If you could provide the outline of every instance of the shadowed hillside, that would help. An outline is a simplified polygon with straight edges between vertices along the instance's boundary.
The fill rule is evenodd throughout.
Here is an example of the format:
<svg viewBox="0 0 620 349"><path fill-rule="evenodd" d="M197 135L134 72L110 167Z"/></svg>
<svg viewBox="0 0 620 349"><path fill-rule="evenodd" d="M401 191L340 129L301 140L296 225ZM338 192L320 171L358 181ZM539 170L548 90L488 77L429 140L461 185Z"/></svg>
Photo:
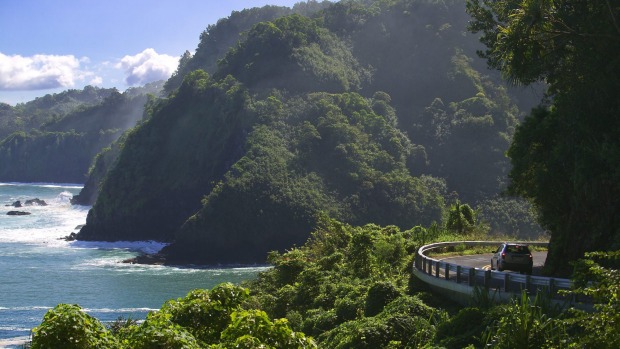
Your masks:
<svg viewBox="0 0 620 349"><path fill-rule="evenodd" d="M154 239L174 242L165 252L170 262L199 263L263 262L267 252L303 243L322 214L352 223L393 224L403 228L443 221L446 202L458 197L474 203L492 199L502 190L509 165L504 155L521 113L497 75L488 76L483 64L473 56L478 38L465 34L466 17L462 1L435 3L423 1L352 1L337 3L306 16L271 7L238 12L210 27L202 36L195 56L185 55L176 74L166 84L170 97L150 104L147 121L130 132L116 148L120 153L117 160L100 161L111 170L92 169L101 179L101 192L78 238L92 240L133 240ZM240 39L225 52L217 37L230 38ZM501 203L488 201L488 215ZM252 28L240 35L239 24L243 23ZM219 55L218 66L212 64Z"/></svg>

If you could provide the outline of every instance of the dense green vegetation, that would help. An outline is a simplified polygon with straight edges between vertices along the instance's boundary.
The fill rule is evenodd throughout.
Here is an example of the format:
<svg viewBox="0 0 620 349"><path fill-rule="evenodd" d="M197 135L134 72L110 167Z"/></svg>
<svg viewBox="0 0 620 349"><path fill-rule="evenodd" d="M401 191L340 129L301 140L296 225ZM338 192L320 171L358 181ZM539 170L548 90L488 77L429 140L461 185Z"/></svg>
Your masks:
<svg viewBox="0 0 620 349"><path fill-rule="evenodd" d="M570 269L566 261L582 257L586 251L611 250L620 248L620 222L619 218L620 196L620 120L620 82L615 78L620 72L620 32L617 21L620 14L620 8L617 3L606 1L475 1L469 3L469 12L475 17L471 29L483 32L482 41L488 46L483 56L487 58L490 66L501 70L509 80L525 85L541 80L549 85L547 102L532 112L518 128L508 154L514 166L510 174L512 192L527 198L533 203L539 214L541 224L551 232L551 244L546 267L549 272L569 273Z"/></svg>
<svg viewBox="0 0 620 349"><path fill-rule="evenodd" d="M84 197L93 198L98 187L102 190L78 238L92 240L128 240L157 239L174 243L162 252L170 263L214 263L265 262L266 253L304 243L322 214L354 225L374 224L395 225L402 229L444 221L448 207L459 199L473 208L484 207L488 227L496 233L536 237L541 233L524 202L497 197L506 185L509 163L505 156L519 116L515 95L500 84L499 73L489 77L477 69L484 64L472 54L478 38L466 34L466 16L464 2L388 1L350 1L332 4L311 2L288 10L271 6L238 12L206 29L194 55L184 55L174 76L166 84L167 98L153 101L147 108L148 119L96 160ZM501 211L507 206L514 208L514 214ZM514 223L523 216L523 224Z"/></svg>
<svg viewBox="0 0 620 349"><path fill-rule="evenodd" d="M610 1L468 1L468 10L474 19L469 29L482 32L483 57L513 83L528 84L542 80L549 87L544 103L519 123L520 108L528 108L528 98L499 82L499 74L482 73L482 61L473 57L477 38L465 33L467 18L463 1L371 0L300 4L295 11L274 7L237 12L205 30L195 55L185 54L175 75L166 83L167 98L149 101L146 119L96 158L90 187L101 185L101 192L79 237L85 239L156 239L175 242L163 251L169 263L268 262L274 267L241 286L222 284L211 290L193 290L186 297L168 301L142 323L124 319L105 326L76 306L62 305L50 310L34 333L32 348L478 348L615 348L620 345L619 266L618 189L619 148L618 99L619 7ZM410 272L414 251L425 242L453 239L479 239L498 232L524 236L536 229L535 215L552 234L547 271L572 273L575 287L566 296L586 296L595 304L589 312L554 305L543 296L515 298L507 304L495 304L492 294L480 289L466 308L427 292ZM529 199L531 206L518 199L497 195L505 189Z"/></svg>
<svg viewBox="0 0 620 349"><path fill-rule="evenodd" d="M12 107L8 106L0 112L2 123L0 131L0 180L19 182L44 182L83 183L96 155L116 140L126 130L134 126L143 116L143 108L148 98L147 93L158 94L162 84L153 83L144 87L129 89L122 94L114 89L100 89L88 86L81 91L73 90L38 98L33 101Z"/></svg>
<svg viewBox="0 0 620 349"><path fill-rule="evenodd" d="M49 94L26 103L20 103L13 107L7 104L0 104L0 138L4 138L13 132L26 131L39 128L43 124L62 117L72 112L81 107L93 106L101 103L106 98L113 93L116 89L103 89L91 86L87 86L82 90L68 90L58 94Z"/></svg>
<svg viewBox="0 0 620 349"><path fill-rule="evenodd" d="M273 267L241 286L222 284L210 290L193 290L184 297L166 302L159 311L150 313L141 324L128 318L104 325L74 305L59 305L46 314L41 325L34 330L32 348L153 348L166 349L189 348L464 348L615 348L620 341L618 301L619 283L616 267L620 261L618 252L591 254L577 265L575 294L586 295L595 301L594 311L586 312L551 304L543 295L531 298L524 294L505 304L494 303L493 293L480 290L467 306L458 305L425 290L423 284L411 275L413 252L424 242L452 239L480 239L480 228L474 228L466 235L455 234L436 226L427 228L419 226L409 230L401 230L394 226L367 225L355 227L330 219L323 219L306 244L281 253L273 252L268 255Z"/></svg>
<svg viewBox="0 0 620 349"><path fill-rule="evenodd" d="M331 2L325 0L321 2L314 1L300 2L291 8L274 6L266 6L259 8L246 9L232 12L229 17L220 19L216 24L210 24L205 31L201 33L199 43L193 55L187 50L182 56L177 70L165 84L164 88L167 93L171 93L180 86L185 76L195 70L203 70L211 74L216 73L218 66L218 61L224 57L230 48L234 46L240 38L257 23L271 21L281 17L295 13L306 16L311 16L322 9L330 6Z"/></svg>

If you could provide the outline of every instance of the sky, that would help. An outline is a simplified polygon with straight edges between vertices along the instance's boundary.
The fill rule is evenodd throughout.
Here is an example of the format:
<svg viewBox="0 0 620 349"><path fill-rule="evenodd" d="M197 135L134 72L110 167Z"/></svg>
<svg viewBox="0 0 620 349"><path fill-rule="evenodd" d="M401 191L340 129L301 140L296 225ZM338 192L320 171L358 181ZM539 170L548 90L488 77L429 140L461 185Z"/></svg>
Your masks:
<svg viewBox="0 0 620 349"><path fill-rule="evenodd" d="M193 53L198 45L200 34L211 24L215 24L218 19L227 17L234 11L267 5L274 5L291 7L302 0L0 0L0 102L12 105L29 101L47 94L58 93L68 89L81 89L87 85L109 88L115 87L121 92L130 87L168 78L176 69L179 57L187 50Z"/></svg>

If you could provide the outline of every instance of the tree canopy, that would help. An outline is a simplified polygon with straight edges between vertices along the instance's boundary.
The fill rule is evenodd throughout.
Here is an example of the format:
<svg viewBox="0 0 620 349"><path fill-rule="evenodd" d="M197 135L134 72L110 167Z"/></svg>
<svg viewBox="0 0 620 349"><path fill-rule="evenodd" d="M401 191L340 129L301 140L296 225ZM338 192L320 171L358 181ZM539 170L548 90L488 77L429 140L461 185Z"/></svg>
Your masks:
<svg viewBox="0 0 620 349"><path fill-rule="evenodd" d="M501 70L505 77L516 83L528 84L542 79L548 86L548 98L545 104L533 111L518 128L508 154L514 166L510 174L512 192L530 199L538 210L543 227L551 231L551 247L546 266L551 271L569 272L568 261L582 257L585 251L614 249L620 247L620 226L618 218L620 203L620 142L617 136L620 132L620 82L615 78L620 72L620 28L617 21L620 15L620 5L607 1L475 1L468 1L468 10L474 19L470 29L482 32L482 40L487 46L487 50L481 53L487 59L490 66Z"/></svg>

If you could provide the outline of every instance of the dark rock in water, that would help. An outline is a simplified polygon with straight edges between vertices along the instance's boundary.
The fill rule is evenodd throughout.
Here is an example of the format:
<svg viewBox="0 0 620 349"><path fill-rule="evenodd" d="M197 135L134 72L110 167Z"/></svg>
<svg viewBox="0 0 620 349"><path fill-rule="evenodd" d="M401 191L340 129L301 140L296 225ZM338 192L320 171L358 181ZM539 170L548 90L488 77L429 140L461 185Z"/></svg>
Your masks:
<svg viewBox="0 0 620 349"><path fill-rule="evenodd" d="M26 207L27 206L37 205L40 206L47 206L47 204L45 201L38 198L33 199L27 200L25 202Z"/></svg>
<svg viewBox="0 0 620 349"><path fill-rule="evenodd" d="M76 239L77 234L76 233L72 233L68 235L63 238L59 238L62 240L69 241L75 241Z"/></svg>
<svg viewBox="0 0 620 349"><path fill-rule="evenodd" d="M9 206L15 207L17 208L22 207L21 201L18 200L11 204L6 205L4 205L8 207Z"/></svg>
<svg viewBox="0 0 620 349"><path fill-rule="evenodd" d="M122 261L122 263L136 264L157 265L164 265L166 262L165 256L158 254L143 254L145 255L140 255L136 257L128 259Z"/></svg>
<svg viewBox="0 0 620 349"><path fill-rule="evenodd" d="M6 213L8 214L7 215L21 216L22 215L28 215L32 214L30 212L18 211L10 211Z"/></svg>

